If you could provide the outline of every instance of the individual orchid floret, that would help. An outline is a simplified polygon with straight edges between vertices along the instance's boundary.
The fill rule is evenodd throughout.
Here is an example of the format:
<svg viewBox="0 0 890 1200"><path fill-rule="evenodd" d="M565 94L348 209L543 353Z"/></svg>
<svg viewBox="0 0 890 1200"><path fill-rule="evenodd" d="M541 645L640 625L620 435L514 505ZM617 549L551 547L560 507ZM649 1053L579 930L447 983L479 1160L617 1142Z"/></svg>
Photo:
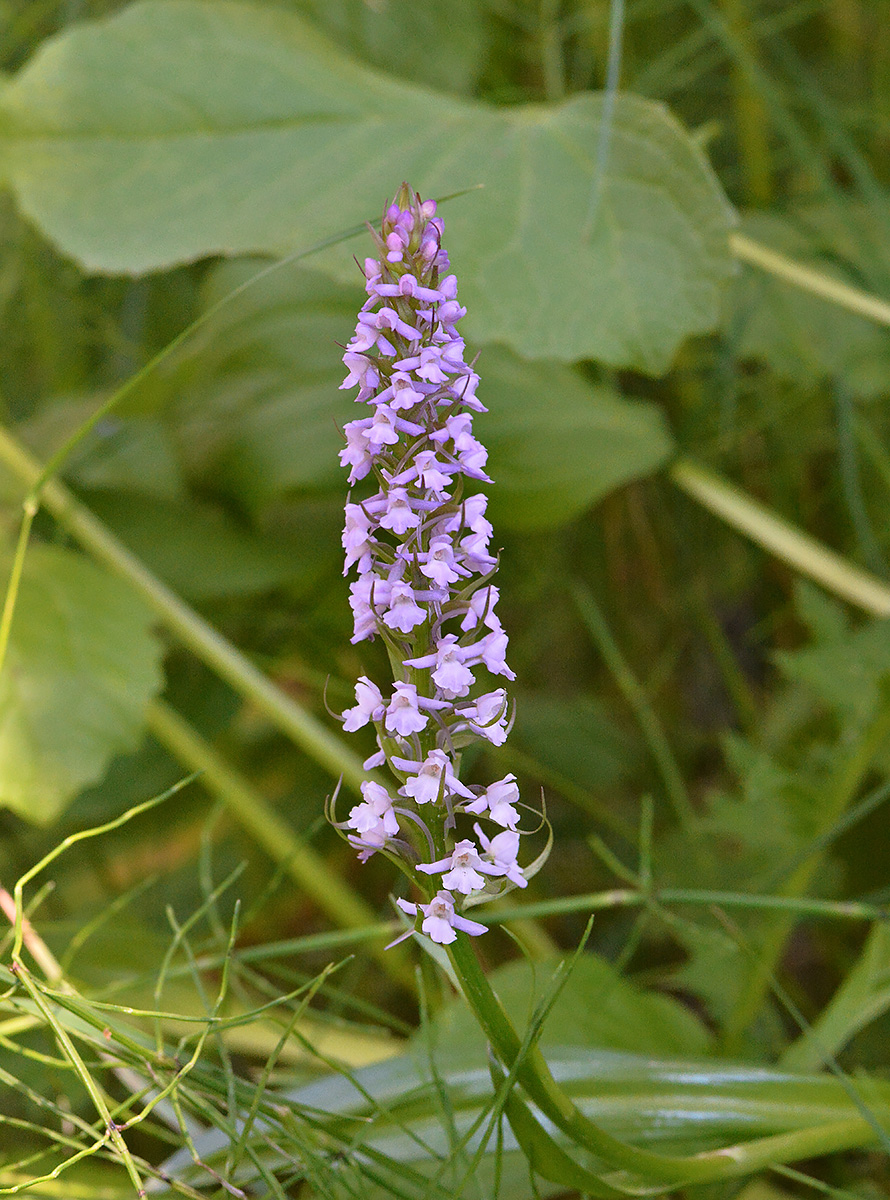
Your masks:
<svg viewBox="0 0 890 1200"><path fill-rule="evenodd" d="M478 936L487 932L487 926L463 917L455 912L453 896L447 891L441 891L427 904L418 904L397 898L396 904L407 914L416 916L419 911L423 913L424 918L421 925L421 931L429 936L432 941L444 945L449 944L456 940L456 930L460 930L474 936Z"/></svg>
<svg viewBox="0 0 890 1200"><path fill-rule="evenodd" d="M494 610L496 604L499 597L499 589L493 585L477 589L469 599L467 612L461 623L461 629L466 632L477 627L480 622L493 631L501 629L501 623Z"/></svg>
<svg viewBox="0 0 890 1200"><path fill-rule="evenodd" d="M421 572L437 586L444 588L470 573L456 561L454 546L448 535L431 538L429 550L417 556Z"/></svg>
<svg viewBox="0 0 890 1200"><path fill-rule="evenodd" d="M419 514L412 505L412 499L405 488L394 487L390 489L385 501L385 510L379 519L379 525L401 537L410 530L417 528L421 519Z"/></svg>
<svg viewBox="0 0 890 1200"><path fill-rule="evenodd" d="M389 602L392 586L389 581L369 571L350 585L350 597L349 601L354 617L354 637L350 640L354 643L374 637L378 630L377 608L385 609Z"/></svg>
<svg viewBox="0 0 890 1200"><path fill-rule="evenodd" d="M449 634L437 641L435 653L420 657L405 660L406 665L421 668L435 668L432 672L432 679L445 698L450 699L466 696L474 682L474 675L464 661L474 653L474 647L465 648L460 646L456 635Z"/></svg>
<svg viewBox="0 0 890 1200"><path fill-rule="evenodd" d="M484 694L478 697L475 703L460 710L460 714L464 719L470 731L497 746L504 744L508 734L508 720L509 714L505 689L499 689L493 692Z"/></svg>
<svg viewBox="0 0 890 1200"><path fill-rule="evenodd" d="M476 814L485 813L490 820L507 829L514 830L520 819L520 814L514 806L519 800L519 791L515 775L511 774L488 786L479 798L474 798L473 802L464 806L466 812Z"/></svg>
<svg viewBox="0 0 890 1200"><path fill-rule="evenodd" d="M343 431L347 439L347 446L339 452L341 465L351 467L349 478L350 484L358 482L367 476L371 468L373 460L366 428L368 422L364 421L348 422Z"/></svg>
<svg viewBox="0 0 890 1200"><path fill-rule="evenodd" d="M449 856L436 862L428 864L418 864L418 870L428 874L443 873L442 884L443 888L466 895L483 888L486 882L485 875L505 874L496 861L486 862L481 858L472 840L466 839L457 843ZM486 851L490 849L491 843L484 843Z"/></svg>
<svg viewBox="0 0 890 1200"><path fill-rule="evenodd" d="M386 709L385 726L388 731L405 738L426 728L430 718L420 710L416 685L406 683L397 683L390 703Z"/></svg>
<svg viewBox="0 0 890 1200"><path fill-rule="evenodd" d="M343 729L348 732L354 732L371 722L381 719L384 713L384 706L381 692L374 683L365 676L360 676L355 686L356 706L343 712Z"/></svg>
<svg viewBox="0 0 890 1200"><path fill-rule="evenodd" d="M522 872L517 860L520 837L519 833L512 829L506 829L490 840L479 825L475 824L474 829L491 862L490 873L505 877L521 888L525 888L528 882ZM485 870L487 864L483 863L479 870ZM443 878L443 884L448 887L447 880Z"/></svg>
<svg viewBox="0 0 890 1200"><path fill-rule="evenodd" d="M380 452L384 447L397 444L399 440L399 431L396 425L398 418L396 413L383 403L376 408L373 418L351 423L349 425L363 425L369 449L375 454Z"/></svg>
<svg viewBox="0 0 890 1200"><path fill-rule="evenodd" d="M407 374L400 372L394 372L389 386L376 397L380 401L388 401L392 409L399 411L413 408L426 398L426 392L421 390L421 386Z"/></svg>
<svg viewBox="0 0 890 1200"><path fill-rule="evenodd" d="M414 772L400 790L404 795L412 798L418 805L438 801L440 797L446 794L456 794L472 800L475 796L455 775L451 761L443 750L437 749L430 752L422 763L417 763L407 759L393 758L394 765L407 772Z"/></svg>
<svg viewBox="0 0 890 1200"><path fill-rule="evenodd" d="M346 503L346 521L341 541L345 552L344 576L353 564L357 564L360 573L369 569L375 541L371 538L372 520L360 504Z"/></svg>
<svg viewBox="0 0 890 1200"><path fill-rule="evenodd" d="M510 680L515 679L515 674L507 665L505 657L508 640L507 636L500 627L485 636L476 646L478 652L482 661L490 672L506 676Z"/></svg>
<svg viewBox="0 0 890 1200"><path fill-rule="evenodd" d="M391 588L391 593L388 610L383 617L383 621L389 628L408 634L419 625L423 624L429 614L416 602L414 590L408 583L394 583Z"/></svg>
<svg viewBox="0 0 890 1200"><path fill-rule="evenodd" d="M363 391L373 389L379 383L379 375L377 369L367 354L354 351L347 351L342 358L348 369L347 377L340 386L341 390L352 388L358 384Z"/></svg>
<svg viewBox="0 0 890 1200"><path fill-rule="evenodd" d="M393 484L407 484L419 479L423 488L435 493L444 495L452 483L452 475L447 464L439 460L434 450L424 450L414 455L412 465L392 479Z"/></svg>
<svg viewBox="0 0 890 1200"><path fill-rule="evenodd" d="M362 802L351 810L347 823L350 828L354 829L365 844L372 846L382 846L388 838L396 836L399 831L398 820L393 807L394 801L383 786L371 781L366 781L361 784Z"/></svg>

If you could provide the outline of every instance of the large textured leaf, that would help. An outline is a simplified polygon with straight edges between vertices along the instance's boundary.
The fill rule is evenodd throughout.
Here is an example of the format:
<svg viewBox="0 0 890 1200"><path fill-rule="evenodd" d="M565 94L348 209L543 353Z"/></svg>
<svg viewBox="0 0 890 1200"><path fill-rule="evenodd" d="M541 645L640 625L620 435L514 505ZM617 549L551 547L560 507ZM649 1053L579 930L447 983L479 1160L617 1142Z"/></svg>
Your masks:
<svg viewBox="0 0 890 1200"><path fill-rule="evenodd" d="M374 0L296 0L298 8L348 51L379 68L444 91L465 92L474 84L485 62L486 52L484 8L477 0L439 0L434 4L419 3L415 0Z"/></svg>
<svg viewBox="0 0 890 1200"><path fill-rule="evenodd" d="M288 266L262 279L218 312L204 331L199 350L194 345L164 378L156 403L168 403L192 472L212 473L215 486L222 480L251 508L262 508L289 491L345 486L337 455L343 443L339 428L356 414L351 396L337 389L344 376L339 346L351 333L361 292L330 282L318 273ZM567 522L612 489L661 465L673 447L664 419L653 404L627 401L609 387L591 385L578 371L556 362L525 362L502 347L489 346L480 356L481 396L491 411L477 419L478 433L490 450L489 470L497 484L491 490L491 514L499 529L550 528ZM211 276L205 298L210 305L258 271L255 259L222 264Z"/></svg>
<svg viewBox="0 0 890 1200"><path fill-rule="evenodd" d="M290 491L310 491L326 487L346 489L337 454L344 442L338 428L357 415L351 394L338 390L344 374L339 345L350 338L362 292L333 283L318 273L289 265L261 279L214 315L198 341L191 344L159 380L153 403L168 408L189 472L221 483L252 509L262 508ZM209 276L203 299L208 307L254 276L264 265L252 259L224 263Z"/></svg>
<svg viewBox="0 0 890 1200"><path fill-rule="evenodd" d="M7 661L0 679L0 802L29 820L48 823L81 788L100 778L113 755L134 748L141 733L144 708L162 684L160 645L150 632L151 614L126 585L74 553L59 548L35 547L29 552L12 629Z"/></svg>
<svg viewBox="0 0 890 1200"><path fill-rule="evenodd" d="M477 364L484 379L484 400L490 411L476 420L477 433L491 451L489 469L497 485L491 488L491 514L498 527L518 529L544 529L567 522L617 486L658 469L671 454L673 443L661 413L652 403L629 402L611 388L589 384L576 370L554 362L525 362L499 347L488 347Z"/></svg>
<svg viewBox="0 0 890 1200"><path fill-rule="evenodd" d="M255 595L282 585L305 583L306 565L280 544L239 524L219 509L191 501L186 503L116 492L93 493L88 498L91 509L156 574L182 595L193 601L204 602L226 597Z"/></svg>
<svg viewBox="0 0 890 1200"><path fill-rule="evenodd" d="M636 987L598 954L587 953L578 959L543 1028L539 1043L544 1047L571 1044L657 1055L706 1053L710 1045L710 1035L689 1009L670 996ZM492 983L517 1028L525 1028L534 1005L546 989L556 963L536 963L534 973L525 961L519 960L492 973ZM440 1014L437 1021L443 1054L450 1064L478 1062L485 1051L485 1040L469 1008L458 1000Z"/></svg>
<svg viewBox="0 0 890 1200"><path fill-rule="evenodd" d="M426 194L441 195L482 184L483 189L448 205L448 242L470 311L467 331L475 341L501 340L528 356L572 360L589 356L654 372L665 370L680 339L716 324L718 292L729 269L727 241L731 212L700 151L662 106L629 95L618 97L609 134L607 176L594 187L603 106L598 96L580 94L559 105L491 107L438 94L376 73L343 55L293 14L218 0L145 0L107 21L69 30L45 45L2 95L0 110L7 174L23 209L58 245L92 271L142 272L212 254L305 247L374 215L404 177ZM342 270L350 255L339 246L332 269Z"/></svg>

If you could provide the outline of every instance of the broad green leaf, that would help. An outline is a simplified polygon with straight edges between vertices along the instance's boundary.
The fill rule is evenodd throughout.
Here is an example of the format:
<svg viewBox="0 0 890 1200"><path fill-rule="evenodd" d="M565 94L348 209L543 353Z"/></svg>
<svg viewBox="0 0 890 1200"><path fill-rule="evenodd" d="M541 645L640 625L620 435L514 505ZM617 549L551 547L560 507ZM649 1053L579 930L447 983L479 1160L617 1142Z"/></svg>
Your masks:
<svg viewBox="0 0 890 1200"><path fill-rule="evenodd" d="M46 43L0 97L0 122L9 179L24 212L61 248L92 271L140 273L209 255L305 248L376 215L404 178L428 196L484 186L447 206L448 244L468 308L467 335L478 343L497 340L530 357L595 358L652 372L665 371L680 340L716 325L718 296L730 268L727 240L732 214L699 148L661 105L620 94L610 121L607 177L595 180L602 115L602 97L581 93L559 104L494 107L449 97L375 73L344 55L293 14L221 0L144 0L108 20L73 28ZM341 245L323 260L336 272L352 268L349 251Z"/></svg>
<svg viewBox="0 0 890 1200"><path fill-rule="evenodd" d="M99 492L88 496L89 507L150 569L183 596L193 601L204 602L230 596L250 596L287 584L305 582L305 564L295 552L238 524L218 509L192 501L180 502L118 492Z"/></svg>
<svg viewBox="0 0 890 1200"><path fill-rule="evenodd" d="M415 0L387 0L383 3L364 0L297 0L297 7L343 48L374 66L425 85L451 92L467 93L476 81L485 62L486 46L483 6L476 0L439 0L434 4L420 4Z"/></svg>
<svg viewBox="0 0 890 1200"><path fill-rule="evenodd" d="M674 446L662 414L653 404L627 400L610 388L588 383L576 370L553 362L525 362L500 347L487 347L477 363L485 385L480 394L490 411L475 420L476 433L490 449L488 469L496 484L490 490L492 519L498 528L545 529L566 523L619 485L658 469L670 455Z"/></svg>
<svg viewBox="0 0 890 1200"><path fill-rule="evenodd" d="M338 390L343 377L340 346L351 333L361 292L332 283L318 273L290 265L260 280L217 313L193 345L164 377L155 402L168 405L190 472L209 475L217 488L222 483L249 507L262 509L287 492L331 487L346 490L337 454L343 443L339 428L357 414L351 395ZM615 487L662 465L673 446L661 413L653 404L627 401L611 389L589 383L579 372L556 362L525 362L502 347L488 346L480 355L481 395L490 411L477 417L477 433L491 451L488 468L497 484L490 490L492 518L500 529L550 528L567 522ZM256 259L222 264L210 277L205 303L212 304L258 272Z"/></svg>
<svg viewBox="0 0 890 1200"><path fill-rule="evenodd" d="M51 821L79 790L100 778L113 755L134 748L142 732L144 708L162 686L161 647L150 631L151 615L127 585L72 552L58 548L36 546L29 551L12 628L7 661L0 679L0 802L27 819L42 824Z"/></svg>
<svg viewBox="0 0 890 1200"><path fill-rule="evenodd" d="M707 1052L711 1037L692 1011L669 995L641 989L620 975L604 958L590 952L579 957L545 1024L539 1041L542 1047L571 1044L655 1055L687 1054L701 1055ZM526 1028L535 1004L542 997L557 962L536 963L533 969L522 959L492 972L491 981L516 1027ZM438 1016L436 1026L445 1061L465 1063L483 1061L485 1041L473 1014L462 1001L456 1001Z"/></svg>
<svg viewBox="0 0 890 1200"><path fill-rule="evenodd" d="M542 693L518 694L516 718L512 734L512 743L528 751L538 762L568 778L580 788L600 790L613 789L638 769L640 756L638 746L613 720L605 703L586 693L575 693L565 697Z"/></svg>
<svg viewBox="0 0 890 1200"><path fill-rule="evenodd" d="M815 642L798 650L777 653L776 658L783 673L791 679L804 684L825 706L860 727L876 713L879 703L887 701L881 695L890 683L890 628L885 620L872 620L843 636L836 636L827 641Z"/></svg>
<svg viewBox="0 0 890 1200"><path fill-rule="evenodd" d="M338 389L344 375L341 346L351 335L362 292L333 283L318 273L290 265L263 278L216 313L194 343L186 347L171 368L162 372L153 393L156 406L167 408L190 475L212 479L215 489L222 485L250 508L262 509L286 493L330 487L345 490L345 478L337 456L344 443L339 428L357 415L352 395ZM257 274L264 264L254 259L222 263L211 275L203 294L206 308Z"/></svg>
<svg viewBox="0 0 890 1200"><path fill-rule="evenodd" d="M142 495L171 500L181 496L185 487L168 430L155 418L129 415L123 419L117 416L102 421L72 450L64 464L65 475L79 486L94 489L125 489ZM42 461L46 461L68 441L105 401L105 396L94 394L84 397L54 397L46 401L30 419L17 427L17 433Z"/></svg>
<svg viewBox="0 0 890 1200"><path fill-rule="evenodd" d="M668 1059L565 1045L549 1047L546 1057L555 1077L584 1112L612 1135L667 1153L693 1153L753 1138L825 1124L860 1113L843 1080L693 1058ZM355 1185L360 1164L372 1162L363 1147L385 1155L394 1170L399 1164L432 1173L451 1152L451 1133L428 1063L416 1054L401 1056L348 1075L332 1075L275 1100L291 1105L297 1115L303 1107L349 1153L338 1158ZM463 1136L491 1103L492 1085L484 1057L473 1065L444 1061L438 1077L447 1094L456 1133ZM534 1192L511 1130L503 1129L503 1165L506 1181L502 1194L516 1200L564 1192L564 1188L544 1186L539 1194ZM229 1142L224 1133L214 1130L195 1138L200 1160L218 1169L224 1162ZM266 1140L262 1127L251 1134L251 1146L269 1167L287 1165L287 1146L276 1154L269 1142L280 1144L280 1135ZM885 1083L870 1082L858 1085L879 1121L890 1111L890 1091ZM190 1153L183 1149L164 1164L165 1172L194 1183L203 1178ZM495 1138L491 1138L477 1174L484 1195L492 1194ZM388 1194L365 1180L360 1195L376 1200ZM468 1144L471 1154L480 1143L478 1128ZM425 1194L419 1189L406 1192L413 1197ZM249 1176L238 1179L243 1187Z"/></svg>

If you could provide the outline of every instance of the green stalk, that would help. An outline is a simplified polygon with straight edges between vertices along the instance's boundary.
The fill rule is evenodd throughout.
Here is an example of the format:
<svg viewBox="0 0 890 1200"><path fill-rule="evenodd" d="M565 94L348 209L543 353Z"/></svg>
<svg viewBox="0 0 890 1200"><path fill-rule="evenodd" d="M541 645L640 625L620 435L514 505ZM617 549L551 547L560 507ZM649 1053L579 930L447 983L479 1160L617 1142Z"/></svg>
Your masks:
<svg viewBox="0 0 890 1200"><path fill-rule="evenodd" d="M497 926L523 916L539 918L577 913L587 914L610 909L640 907L650 903L658 908L674 904L688 904L757 910L780 911L805 916L870 922L886 920L889 914L886 908L857 901L833 901L805 896L764 895L706 889L663 888L645 892L637 888L619 888L601 892L564 897L508 907L480 914L476 919L490 926Z"/></svg>
<svg viewBox="0 0 890 1200"><path fill-rule="evenodd" d="M0 621L0 673L5 663L13 617L17 601L28 543L33 522L38 506L29 498L25 503L18 539Z"/></svg>
<svg viewBox="0 0 890 1200"><path fill-rule="evenodd" d="M540 50L541 66L545 95L548 101L558 101L566 95L565 76L562 48L562 37L559 18L560 0L540 0L538 19L538 35Z"/></svg>
<svg viewBox="0 0 890 1200"><path fill-rule="evenodd" d="M733 232L729 238L730 250L740 260L757 267L800 288L885 326L890 326L890 303L860 289L844 283L822 272L806 266L738 232Z"/></svg>
<svg viewBox="0 0 890 1200"><path fill-rule="evenodd" d="M729 31L745 46L746 56L742 59L736 58L732 66L732 88L736 133L745 180L745 189L748 202L753 205L767 207L772 201L773 195L771 158L768 134L768 114L762 97L756 86L757 74L747 65L749 61L758 61L748 19L750 11L744 0L721 0L721 5Z"/></svg>
<svg viewBox="0 0 890 1200"><path fill-rule="evenodd" d="M379 921L378 914L343 881L317 852L294 832L290 825L275 812L262 795L177 713L162 701L156 701L147 710L147 720L150 731L181 763L199 774L199 781L222 802L233 817L339 927L358 930ZM398 948L387 952L381 947L373 947L370 951L389 976L414 994L416 987L413 970ZM381 925L380 937L388 936L388 928Z"/></svg>
<svg viewBox="0 0 890 1200"><path fill-rule="evenodd" d="M97 1143L97 1150L104 1142L110 1142L119 1156L126 1170L137 1197L145 1197L146 1193L132 1157L117 1125L113 1119L103 1093L91 1075L68 1034L54 1015L21 959L17 955L14 960L17 975L46 1023L52 1030L60 1049L81 1081L105 1127L105 1133Z"/></svg>
<svg viewBox="0 0 890 1200"><path fill-rule="evenodd" d="M40 500L56 519L94 557L127 581L147 602L170 632L245 698L254 703L274 725L333 776L358 793L361 782L370 777L361 764L361 760L334 735L321 722L272 683L250 660L144 566L64 485L52 480L41 484ZM35 488L43 478L42 466L4 429L0 428L0 461L12 470L29 490Z"/></svg>
<svg viewBox="0 0 890 1200"><path fill-rule="evenodd" d="M698 625L709 646L740 725L749 738L756 741L759 731L760 719L757 705L749 682L740 666L726 633L705 602L698 597L694 602Z"/></svg>
<svg viewBox="0 0 890 1200"><path fill-rule="evenodd" d="M668 471L674 483L686 493L724 521L772 554L842 598L879 617L890 617L890 587L872 575L858 568L819 542L776 515L717 474L689 460L680 459Z"/></svg>
<svg viewBox="0 0 890 1200"><path fill-rule="evenodd" d="M631 1173L633 1185L641 1179L671 1184L698 1183L741 1177L778 1162L792 1161L874 1142L875 1128L863 1117L859 1116L790 1133L753 1139L748 1142L692 1156L663 1155L635 1147L608 1134L582 1113L554 1079L538 1046L525 1049L509 1018L483 972L468 937L460 932L448 949L449 957L466 999L495 1052L538 1108L577 1145L594 1154L610 1167Z"/></svg>
<svg viewBox="0 0 890 1200"><path fill-rule="evenodd" d="M773 976L795 922L791 916L783 914L775 918L758 940L758 955L735 1006L729 1016L723 1030L722 1047L727 1055L739 1053L744 1033L759 1013L769 993ZM890 735L890 705L881 710L861 737L851 758L843 763L831 781L826 809L817 838L822 838L842 816L854 798L876 754ZM799 897L808 887L824 855L820 853L813 855L796 867L782 889L782 894L789 898Z"/></svg>
<svg viewBox="0 0 890 1200"><path fill-rule="evenodd" d="M694 824L695 814L681 773L661 724L642 687L631 670L611 632L601 611L589 591L578 586L573 592L574 599L584 621L619 689L634 713L662 779L666 792L681 826L688 831Z"/></svg>

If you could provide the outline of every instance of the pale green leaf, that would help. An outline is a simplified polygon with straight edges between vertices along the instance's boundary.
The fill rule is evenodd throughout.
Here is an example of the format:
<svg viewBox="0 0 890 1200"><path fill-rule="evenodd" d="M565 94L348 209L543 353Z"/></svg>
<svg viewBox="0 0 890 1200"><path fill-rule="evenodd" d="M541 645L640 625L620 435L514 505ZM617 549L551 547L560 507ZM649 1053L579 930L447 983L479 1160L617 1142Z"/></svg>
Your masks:
<svg viewBox="0 0 890 1200"><path fill-rule="evenodd" d="M871 719L880 704L886 702L883 692L890 683L890 630L886 621L872 620L842 636L810 644L797 650L779 652L775 657L784 674L792 680L802 683L826 706L859 728Z"/></svg>
<svg viewBox="0 0 890 1200"><path fill-rule="evenodd" d="M600 956L589 952L578 959L545 1024L539 1042L544 1047L569 1044L660 1055L681 1054L702 1055L710 1049L710 1036L693 1012L671 996L639 988ZM492 972L491 982L516 1026L526 1028L536 1002L543 996L557 962L535 963L534 970L522 959ZM479 1061L484 1055L484 1039L474 1016L463 1001L456 1001L436 1018L441 1047L450 1063Z"/></svg>
<svg viewBox="0 0 890 1200"><path fill-rule="evenodd" d="M525 362L500 347L487 347L477 363L485 385L480 394L490 411L475 420L476 433L490 449L488 469L496 484L490 490L492 519L498 528L543 529L554 527L575 517L614 488L660 467L672 453L673 443L662 414L652 403L626 400L610 387L588 383L578 371L554 362Z"/></svg>
<svg viewBox="0 0 890 1200"><path fill-rule="evenodd" d="M860 1112L844 1080L688 1057L664 1059L652 1054L636 1055L575 1045L552 1045L546 1055L554 1076L586 1115L613 1136L666 1153L689 1153L846 1119ZM447 1095L448 1113L422 1054L400 1056L344 1076L332 1075L275 1099L296 1109L292 1126L299 1127L301 1107L349 1152L330 1158L353 1193L375 1200L395 1194L380 1186L379 1161L363 1151L366 1145L383 1156L393 1172L401 1164L432 1175L453 1155L453 1136L469 1135L469 1153L479 1148L492 1097L492 1084L484 1056L470 1065L447 1056L438 1069L440 1086ZM502 1130L504 1182L501 1194L515 1200L565 1193L563 1187L543 1184L539 1193L532 1184L510 1128ZM260 1123L251 1132L252 1148L268 1167L286 1166L300 1148L281 1147L282 1131L269 1138ZM218 1128L195 1137L200 1162L224 1170L230 1139ZM195 1183L206 1181L205 1170L185 1148L162 1164L169 1175ZM483 1195L494 1195L496 1137L490 1138L476 1173ZM884 1118L890 1098L887 1083L868 1080L868 1103L879 1121ZM364 1164L374 1164L363 1181L358 1172ZM557 1141L567 1146L564 1136L556 1132Z"/></svg>
<svg viewBox="0 0 890 1200"><path fill-rule="evenodd" d="M376 67L445 91L468 92L476 81L485 63L486 53L484 6L476 0L439 0L434 4L423 4L413 0L321 0L297 0L297 7L343 48Z"/></svg>
<svg viewBox="0 0 890 1200"><path fill-rule="evenodd" d="M12 628L7 661L0 677L0 802L32 822L49 823L78 791L101 777L114 754L133 749L142 733L144 708L162 686L161 647L150 631L151 615L127 585L70 551L52 547L34 547L29 551Z"/></svg>
<svg viewBox="0 0 890 1200"><path fill-rule="evenodd" d="M182 496L184 484L169 433L160 422L150 417L128 415L110 417L100 422L70 453L64 465L66 476L80 486L92 489L124 489L148 496L171 500ZM46 461L64 445L96 411L107 397L98 393L84 396L51 397L41 405L33 416L17 427L17 433L42 461Z"/></svg>
<svg viewBox="0 0 890 1200"><path fill-rule="evenodd" d="M531 357L592 358L663 372L683 337L715 327L719 290L731 267L726 239L732 214L699 148L662 106L630 95L619 95L611 121L607 178L594 182L602 113L602 97L581 93L559 104L492 107L439 94L376 73L344 55L293 14L221 0L144 0L110 19L70 29L44 45L0 98L0 118L8 175L22 208L56 244L92 271L141 273L208 255L304 248L376 215L404 178L429 196L484 186L447 206L448 244L468 308L467 335L477 343L498 340ZM351 267L346 246L324 260L335 273Z"/></svg>
<svg viewBox="0 0 890 1200"><path fill-rule="evenodd" d="M343 377L340 346L353 327L358 292L333 284L317 273L290 266L262 279L214 316L205 330L199 353L193 347L166 376L158 403L166 396L192 471L210 472L252 507L263 507L289 491L344 486L337 454L343 444L340 427L357 415L351 394L338 390ZM551 528L569 521L615 487L658 468L672 452L672 441L661 413L653 404L627 401L610 388L591 384L577 371L556 362L525 362L502 347L488 346L479 356L480 396L490 410L475 421L478 434L490 450L491 513L499 529ZM210 278L206 299L210 305L257 271L255 259L223 264Z"/></svg>
<svg viewBox="0 0 890 1200"><path fill-rule="evenodd" d="M875 922L858 959L817 1019L786 1051L782 1058L782 1066L791 1071L819 1070L850 1041L853 1036L890 1009L890 930L886 925Z"/></svg>
<svg viewBox="0 0 890 1200"><path fill-rule="evenodd" d="M259 280L213 316L198 341L180 356L154 395L159 406L167 403L191 473L207 474L230 489L249 507L262 509L286 493L332 487L345 491L344 473L339 464L343 424L357 416L352 394L338 390L344 374L340 346L351 333L361 293L298 266L288 266ZM658 468L672 452L672 442L661 412L651 403L627 401L612 389L589 383L579 371L555 362L525 362L501 346L488 346L479 355L480 395L490 411L476 418L477 433L490 450L488 469L497 484L490 489L492 518L501 529L552 528L569 521L615 487ZM224 263L210 276L204 300L209 306L253 276L259 268L256 259Z"/></svg>
<svg viewBox="0 0 890 1200"><path fill-rule="evenodd" d="M518 694L516 718L512 734L513 744L527 751L536 761L568 778L580 789L599 791L613 789L639 769L640 747L612 718L607 703L588 693L575 692L563 697L542 692Z"/></svg>
<svg viewBox="0 0 890 1200"><path fill-rule="evenodd" d="M212 477L252 508L262 508L286 493L329 487L347 490L337 454L344 444L340 428L357 415L352 394L339 390L344 374L341 345L351 336L362 292L333 283L318 273L291 265L263 278L213 315L198 341L186 348L169 370L164 371L155 392L155 403L167 406L190 473ZM258 273L263 263L244 259L221 264L210 276L203 298L207 308Z"/></svg>
<svg viewBox="0 0 890 1200"><path fill-rule="evenodd" d="M205 602L225 597L255 595L283 585L306 582L306 564L301 557L271 538L263 536L236 522L217 508L192 501L174 501L119 492L99 492L87 497L91 509L148 567L178 593L192 601Z"/></svg>

